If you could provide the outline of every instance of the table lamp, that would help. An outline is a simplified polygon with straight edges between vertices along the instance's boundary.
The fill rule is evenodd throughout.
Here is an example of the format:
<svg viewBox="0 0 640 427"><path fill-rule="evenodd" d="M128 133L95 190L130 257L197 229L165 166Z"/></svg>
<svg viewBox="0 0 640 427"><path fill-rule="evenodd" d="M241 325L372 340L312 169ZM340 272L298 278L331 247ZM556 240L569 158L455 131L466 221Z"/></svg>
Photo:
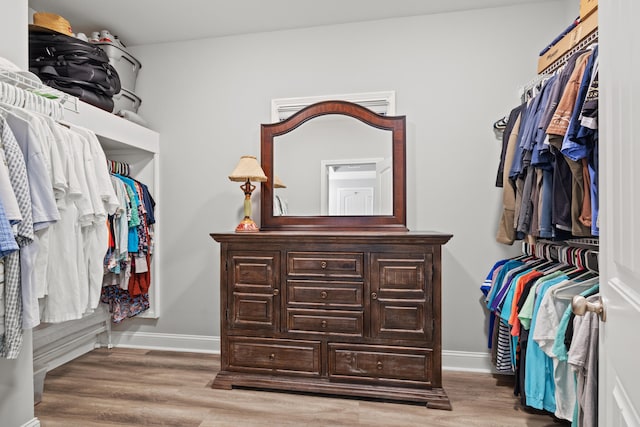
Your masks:
<svg viewBox="0 0 640 427"><path fill-rule="evenodd" d="M287 187L280 179L277 175L274 178L274 188L287 188Z"/></svg>
<svg viewBox="0 0 640 427"><path fill-rule="evenodd" d="M251 219L252 204L251 206L251 195L256 186L251 184L251 181L258 182L266 182L267 178L264 172L260 166L255 156L250 156L242 156L239 162L228 178L232 181L245 183L239 187L243 190L245 195L244 204L244 218L236 228L235 232L257 232L259 229L255 222Z"/></svg>

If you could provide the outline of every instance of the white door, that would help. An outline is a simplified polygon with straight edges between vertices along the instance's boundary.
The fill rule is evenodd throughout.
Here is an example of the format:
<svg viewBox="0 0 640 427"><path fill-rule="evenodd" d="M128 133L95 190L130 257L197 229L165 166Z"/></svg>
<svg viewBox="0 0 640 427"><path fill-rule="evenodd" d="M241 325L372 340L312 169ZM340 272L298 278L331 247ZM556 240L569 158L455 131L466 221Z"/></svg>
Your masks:
<svg viewBox="0 0 640 427"><path fill-rule="evenodd" d="M373 215L373 196L374 192L372 187L362 187L360 188L340 188L337 190L338 194L338 215Z"/></svg>
<svg viewBox="0 0 640 427"><path fill-rule="evenodd" d="M600 179L603 185L600 197L600 254L601 292L607 319L600 323L599 396L599 425L605 427L640 426L640 336L637 331L640 326L640 32L637 25L640 9L639 0L617 0L599 2L600 80Z"/></svg>

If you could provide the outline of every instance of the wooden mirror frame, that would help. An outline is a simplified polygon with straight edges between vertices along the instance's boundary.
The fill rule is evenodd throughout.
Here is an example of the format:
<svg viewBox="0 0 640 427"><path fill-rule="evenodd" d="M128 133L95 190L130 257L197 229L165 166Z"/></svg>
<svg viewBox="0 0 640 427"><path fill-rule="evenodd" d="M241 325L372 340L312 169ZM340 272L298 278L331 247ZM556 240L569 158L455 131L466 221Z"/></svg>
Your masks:
<svg viewBox="0 0 640 427"><path fill-rule="evenodd" d="M261 125L261 165L269 181L261 182L261 230L270 231L291 230L360 230L383 231L407 231L406 224L406 116L381 116L357 104L345 101L324 101L307 106L282 122ZM292 131L310 119L329 114L346 115L357 119L370 126L392 131L393 199L393 213L389 215L361 216L273 216L274 150L274 138Z"/></svg>

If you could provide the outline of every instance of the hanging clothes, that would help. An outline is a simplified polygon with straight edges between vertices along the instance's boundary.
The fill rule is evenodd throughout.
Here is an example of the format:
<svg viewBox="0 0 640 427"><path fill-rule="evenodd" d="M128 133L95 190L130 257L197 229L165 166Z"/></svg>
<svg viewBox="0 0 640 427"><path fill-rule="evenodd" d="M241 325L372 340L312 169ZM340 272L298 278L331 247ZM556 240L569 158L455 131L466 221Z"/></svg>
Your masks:
<svg viewBox="0 0 640 427"><path fill-rule="evenodd" d="M21 351L23 330L33 328L41 322L55 323L78 319L96 309L101 301L105 255L110 246L108 218L122 208L109 175L106 157L96 135L91 131L75 126L63 126L50 117L13 105L3 103L0 98L0 350L0 357L16 358ZM137 277L136 286L140 291L148 292L150 281L149 266L153 239L144 234L144 249L134 271L144 271L144 279ZM134 189L149 204L154 204L147 188L138 183ZM144 207L140 214L148 215L154 209ZM149 223L149 216L145 216L145 228Z"/></svg>
<svg viewBox="0 0 640 427"><path fill-rule="evenodd" d="M539 90L534 91L526 102L512 110L503 134L501 156L498 168L496 187L502 187L503 199L503 212L500 219L496 239L500 243L511 244L528 236L556 240L561 240L573 237L598 236L597 217L598 206L597 187L597 92L598 48L594 46L573 55L562 69L542 81Z"/></svg>
<svg viewBox="0 0 640 427"><path fill-rule="evenodd" d="M498 261L494 264L481 287L487 307L497 323L489 331L489 346L492 350L492 358L497 372L513 374L515 378L514 391L524 406L546 411L561 419L574 421L577 405L585 405L586 417L592 417L591 407L593 386L590 382L595 377L588 377L589 373L582 371L583 381L580 386L590 394L580 397L577 392L574 377L575 368L570 360L571 354L576 354L575 363L590 363L583 350L578 361L578 349L585 345L584 339L574 334L571 343L567 347L565 337L571 314L570 301L574 295L592 296L599 289L597 272L586 269L585 261L590 252L583 249L551 244L537 243L522 256ZM574 344L573 339L581 340Z"/></svg>
<svg viewBox="0 0 640 427"><path fill-rule="evenodd" d="M151 196L147 186L129 177L116 173L111 173L111 183L120 203L120 207L114 214L109 216L109 250L104 260L104 266L106 273L103 278L102 301L109 304L113 322L118 323L129 317L135 316L149 308L148 292L151 283L150 268L153 251L153 226L155 222L154 208L156 203ZM129 170L129 166L109 161L110 170L120 172Z"/></svg>
<svg viewBox="0 0 640 427"><path fill-rule="evenodd" d="M568 356L568 362L576 373L576 389L577 399L576 412L574 419L577 425L581 427L598 427L598 353L599 318L597 314L589 311L583 316L576 316L574 322L574 336ZM590 302L595 302L599 297L595 295L586 299Z"/></svg>

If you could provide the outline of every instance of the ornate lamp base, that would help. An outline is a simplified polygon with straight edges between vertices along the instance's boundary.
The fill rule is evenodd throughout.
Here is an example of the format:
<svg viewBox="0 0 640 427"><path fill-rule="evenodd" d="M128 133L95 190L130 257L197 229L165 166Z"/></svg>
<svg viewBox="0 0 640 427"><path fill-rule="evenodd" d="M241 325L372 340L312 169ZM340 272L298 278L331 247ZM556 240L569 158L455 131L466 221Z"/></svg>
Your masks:
<svg viewBox="0 0 640 427"><path fill-rule="evenodd" d="M235 232L258 232L259 228L255 222L249 217L245 217L238 225L235 230Z"/></svg>

